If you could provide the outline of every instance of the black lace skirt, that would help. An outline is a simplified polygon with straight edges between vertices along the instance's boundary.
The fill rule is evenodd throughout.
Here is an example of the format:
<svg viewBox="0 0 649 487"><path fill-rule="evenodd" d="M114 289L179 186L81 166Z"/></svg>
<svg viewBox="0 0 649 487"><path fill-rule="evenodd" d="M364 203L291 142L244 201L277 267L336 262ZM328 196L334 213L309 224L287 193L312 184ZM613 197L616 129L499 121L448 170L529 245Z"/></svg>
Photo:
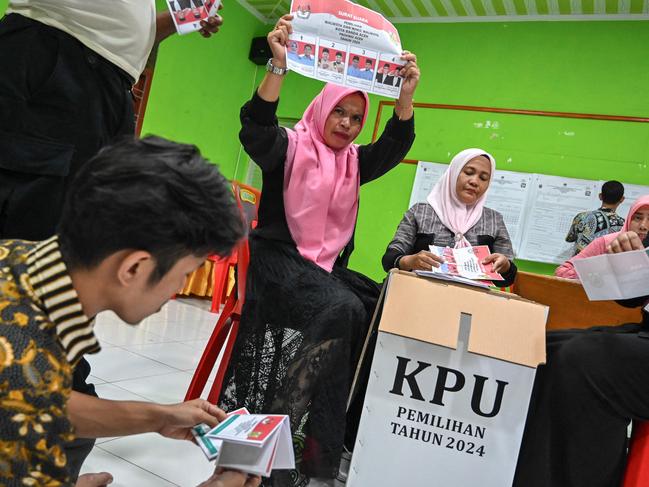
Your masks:
<svg viewBox="0 0 649 487"><path fill-rule="evenodd" d="M337 473L346 427L346 404L357 361L380 291L379 285L363 275L338 266L330 274L302 257L293 245L252 236L250 240L251 256L245 303L239 332L226 376L220 402L225 411L245 406L253 413L289 414L291 421L298 470L297 476L334 478ZM273 487L292 485L286 474L273 475Z"/></svg>

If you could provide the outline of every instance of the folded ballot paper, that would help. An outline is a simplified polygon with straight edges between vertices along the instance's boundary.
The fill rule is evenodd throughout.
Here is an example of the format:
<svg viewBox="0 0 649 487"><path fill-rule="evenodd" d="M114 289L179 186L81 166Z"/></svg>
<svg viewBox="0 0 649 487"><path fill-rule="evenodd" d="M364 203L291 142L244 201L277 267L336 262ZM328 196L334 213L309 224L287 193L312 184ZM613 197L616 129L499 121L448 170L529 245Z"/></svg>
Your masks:
<svg viewBox="0 0 649 487"><path fill-rule="evenodd" d="M268 477L273 469L295 469L295 464L289 419L287 415L264 415L250 414L243 408L232 413L222 422L210 430L204 425L198 425L193 430L195 439L209 460L216 460L216 466Z"/></svg>
<svg viewBox="0 0 649 487"><path fill-rule="evenodd" d="M605 254L588 258L573 260L575 268L587 295L590 301L627 299L649 295L649 249L645 249L614 254Z"/></svg>

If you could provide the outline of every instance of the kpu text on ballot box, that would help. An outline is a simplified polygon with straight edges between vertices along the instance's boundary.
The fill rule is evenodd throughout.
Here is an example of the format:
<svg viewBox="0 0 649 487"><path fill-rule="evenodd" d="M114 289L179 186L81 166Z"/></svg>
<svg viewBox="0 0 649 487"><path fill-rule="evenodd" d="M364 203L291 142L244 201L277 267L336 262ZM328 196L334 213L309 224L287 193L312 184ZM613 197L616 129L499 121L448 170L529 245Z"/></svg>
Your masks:
<svg viewBox="0 0 649 487"><path fill-rule="evenodd" d="M512 483L537 366L545 361L545 326L548 308L510 294L418 277L401 271L392 271L384 290L383 309L358 433L346 487L388 486L509 487Z"/></svg>

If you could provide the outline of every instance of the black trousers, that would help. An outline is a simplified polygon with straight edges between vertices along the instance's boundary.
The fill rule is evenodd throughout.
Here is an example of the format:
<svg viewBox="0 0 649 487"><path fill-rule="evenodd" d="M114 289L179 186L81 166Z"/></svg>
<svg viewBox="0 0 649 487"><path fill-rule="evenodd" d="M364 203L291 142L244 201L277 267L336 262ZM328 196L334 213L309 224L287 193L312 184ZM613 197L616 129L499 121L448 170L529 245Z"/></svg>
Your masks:
<svg viewBox="0 0 649 487"><path fill-rule="evenodd" d="M570 330L547 333L547 365L541 367L537 375L521 449L514 487L618 487L622 480L626 461L627 427L631 420L649 420L649 339L643 326L633 324L616 327L601 327L584 330Z"/></svg>
<svg viewBox="0 0 649 487"><path fill-rule="evenodd" d="M60 215L66 188L78 170L102 147L121 135L134 133L134 119L131 89L133 81L126 73L85 46L68 34L17 14L11 14L0 20L0 238L44 239L54 234Z"/></svg>

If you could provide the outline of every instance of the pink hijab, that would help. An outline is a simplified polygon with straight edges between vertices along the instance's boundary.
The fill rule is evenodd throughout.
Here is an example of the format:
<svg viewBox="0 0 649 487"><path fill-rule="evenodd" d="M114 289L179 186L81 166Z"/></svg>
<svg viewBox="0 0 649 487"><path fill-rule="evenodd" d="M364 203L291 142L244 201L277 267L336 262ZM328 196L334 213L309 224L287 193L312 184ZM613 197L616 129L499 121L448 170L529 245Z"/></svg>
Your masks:
<svg viewBox="0 0 649 487"><path fill-rule="evenodd" d="M362 122L364 126L369 107L369 100L366 93L328 83L311 103L293 130L287 130L288 142L284 179L284 203L288 228L300 254L326 271L331 272L335 261L342 250L352 237L357 216L360 179L358 151L358 145L352 143L339 150L331 149L324 141L325 121L342 98L354 93L360 93L365 99L365 109Z"/></svg>
<svg viewBox="0 0 649 487"><path fill-rule="evenodd" d="M601 255L606 253L608 245L621 233L629 231L629 225L635 213L643 206L649 206L649 195L644 195L635 200L628 213L623 226L621 230L595 239L578 254L565 262L555 270L555 275L559 277L570 279L579 279L574 266L574 261L580 259Z"/></svg>
<svg viewBox="0 0 649 487"><path fill-rule="evenodd" d="M491 177L489 184L495 175L495 159L483 149L471 148L462 151L453 158L448 168L442 177L436 184L428 196L427 200L443 224L455 234L456 248L471 246L464 236L479 220L482 216L488 190L472 205L466 205L458 199L456 191L457 180L464 166L473 158L484 155L491 161Z"/></svg>

